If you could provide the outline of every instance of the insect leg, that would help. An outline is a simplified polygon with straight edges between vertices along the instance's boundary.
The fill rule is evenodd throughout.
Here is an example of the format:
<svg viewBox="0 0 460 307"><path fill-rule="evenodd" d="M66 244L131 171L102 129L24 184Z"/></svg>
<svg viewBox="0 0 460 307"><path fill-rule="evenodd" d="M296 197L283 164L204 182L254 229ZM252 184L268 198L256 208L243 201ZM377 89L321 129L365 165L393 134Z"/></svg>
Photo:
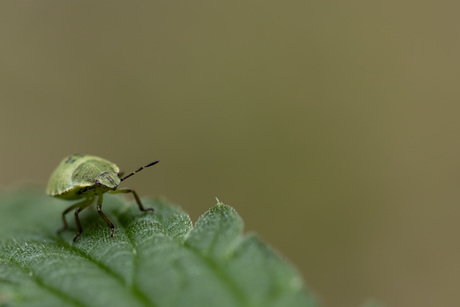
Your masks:
<svg viewBox="0 0 460 307"><path fill-rule="evenodd" d="M63 223L63 227L60 228L57 232L58 234L67 229L68 227L67 221L66 220L65 215L72 210L80 206L81 204L82 203L77 203L67 208L67 209L63 211L62 216Z"/></svg>
<svg viewBox="0 0 460 307"><path fill-rule="evenodd" d="M110 192L114 194L121 193L131 193L134 195L136 202L138 206L141 211L152 211L153 213L154 209L152 208L144 208L141 202L139 197L135 191L131 189L127 188L123 188L112 191Z"/></svg>
<svg viewBox="0 0 460 307"><path fill-rule="evenodd" d="M89 198L77 204L73 206L75 206L77 207L74 213L76 226L77 226L78 233L74 236L73 241L75 242L82 232L82 229L80 221L78 215L81 211L90 205L94 200L94 198Z"/></svg>
<svg viewBox="0 0 460 307"><path fill-rule="evenodd" d="M108 225L111 229L111 230L110 234L113 239L114 230L114 226L113 224L106 215L102 212L102 208L103 194L99 194L98 200L97 203L97 210L99 214L102 218Z"/></svg>
<svg viewBox="0 0 460 307"><path fill-rule="evenodd" d="M84 205L90 200L86 199L84 201L74 204L69 207L65 210L63 211L62 216L63 223L63 227L58 230L58 234L59 233L67 229L68 227L67 221L66 220L65 215L74 209L80 207L85 207L89 205Z"/></svg>

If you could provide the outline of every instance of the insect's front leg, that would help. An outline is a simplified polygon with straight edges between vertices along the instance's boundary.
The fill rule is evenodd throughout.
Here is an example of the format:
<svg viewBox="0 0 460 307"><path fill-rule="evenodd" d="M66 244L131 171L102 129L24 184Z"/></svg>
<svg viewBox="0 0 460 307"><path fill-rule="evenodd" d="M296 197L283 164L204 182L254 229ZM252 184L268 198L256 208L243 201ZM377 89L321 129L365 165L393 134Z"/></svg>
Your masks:
<svg viewBox="0 0 460 307"><path fill-rule="evenodd" d="M131 189L127 188L123 188L113 191L109 192L114 194L123 193L131 193L134 195L136 202L138 206L141 211L150 211L154 212L154 209L152 208L144 208L144 207L141 202L139 197L135 191Z"/></svg>
<svg viewBox="0 0 460 307"><path fill-rule="evenodd" d="M111 229L111 230L110 234L113 239L114 231L114 226L113 224L107 216L103 213L102 208L103 194L99 194L98 200L97 203L97 209L98 213L101 217L107 224Z"/></svg>

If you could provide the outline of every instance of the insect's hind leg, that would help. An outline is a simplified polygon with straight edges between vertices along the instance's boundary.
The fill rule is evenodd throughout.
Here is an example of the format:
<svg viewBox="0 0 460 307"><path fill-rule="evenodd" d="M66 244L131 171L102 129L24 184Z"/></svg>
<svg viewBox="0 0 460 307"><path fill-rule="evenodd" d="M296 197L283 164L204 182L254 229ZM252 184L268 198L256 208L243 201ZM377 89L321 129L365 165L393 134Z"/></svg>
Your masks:
<svg viewBox="0 0 460 307"><path fill-rule="evenodd" d="M69 207L65 210L62 212L62 216L63 226L57 231L58 235L60 233L68 228L68 225L66 220L65 215L72 210L78 207L81 203L77 203Z"/></svg>
<svg viewBox="0 0 460 307"><path fill-rule="evenodd" d="M154 212L154 209L152 208L144 208L144 207L141 202L139 197L135 191L131 189L127 188L123 188L113 191L109 192L113 194L124 193L131 193L133 194L135 199L138 206L141 211L150 211Z"/></svg>
<svg viewBox="0 0 460 307"><path fill-rule="evenodd" d="M58 230L58 233L62 232L68 228L68 225L66 220L65 215L72 210L75 209L75 221L77 228L78 232L75 236L73 240L74 242L82 232L82 229L81 224L79 220L78 215L81 211L90 205L94 200L94 198L88 198L84 200L73 205L69 207L65 210L63 211L62 216L63 224L64 224L62 228Z"/></svg>

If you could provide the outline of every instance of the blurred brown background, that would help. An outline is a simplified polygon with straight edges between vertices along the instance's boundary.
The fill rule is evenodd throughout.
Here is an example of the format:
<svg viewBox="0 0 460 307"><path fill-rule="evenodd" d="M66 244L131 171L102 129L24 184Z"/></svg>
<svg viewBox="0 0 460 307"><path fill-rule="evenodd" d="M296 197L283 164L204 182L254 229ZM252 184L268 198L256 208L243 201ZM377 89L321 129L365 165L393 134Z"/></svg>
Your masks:
<svg viewBox="0 0 460 307"><path fill-rule="evenodd" d="M459 186L460 176L459 116L460 76L459 1L205 1L1 1L0 8L0 129L1 187L12 187L28 181L45 185L49 175L67 153L88 153L106 157L128 171L154 159L162 160L158 166L131 179L128 185L144 196L163 195L184 208L194 219L216 203L215 197L236 208L245 220L247 231L255 231L299 268L306 282L326 306L357 306L370 297L392 306L459 306L460 258L459 236L460 228Z"/></svg>

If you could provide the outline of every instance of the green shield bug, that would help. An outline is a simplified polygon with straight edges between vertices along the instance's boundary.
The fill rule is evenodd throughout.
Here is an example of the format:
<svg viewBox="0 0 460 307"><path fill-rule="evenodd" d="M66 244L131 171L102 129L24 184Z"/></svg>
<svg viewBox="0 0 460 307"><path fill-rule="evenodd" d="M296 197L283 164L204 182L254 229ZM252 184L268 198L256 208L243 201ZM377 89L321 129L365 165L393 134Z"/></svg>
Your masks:
<svg viewBox="0 0 460 307"><path fill-rule="evenodd" d="M133 190L128 188L117 189L120 183L138 172L159 162L160 161L154 161L123 177L118 166L110 161L95 156L87 155L75 155L67 156L59 165L50 178L47 189L47 194L51 196L63 199L70 200L85 199L72 205L62 212L63 227L58 232L65 230L68 226L65 215L75 208L75 221L78 232L74 237L73 242L81 235L82 229L79 218L79 213L93 203L97 195L97 209L98 213L111 229L110 235L113 237L114 231L114 225L102 211L103 194L107 192L112 193L132 193L140 210L143 211L154 211L154 208L144 208L137 193Z"/></svg>

